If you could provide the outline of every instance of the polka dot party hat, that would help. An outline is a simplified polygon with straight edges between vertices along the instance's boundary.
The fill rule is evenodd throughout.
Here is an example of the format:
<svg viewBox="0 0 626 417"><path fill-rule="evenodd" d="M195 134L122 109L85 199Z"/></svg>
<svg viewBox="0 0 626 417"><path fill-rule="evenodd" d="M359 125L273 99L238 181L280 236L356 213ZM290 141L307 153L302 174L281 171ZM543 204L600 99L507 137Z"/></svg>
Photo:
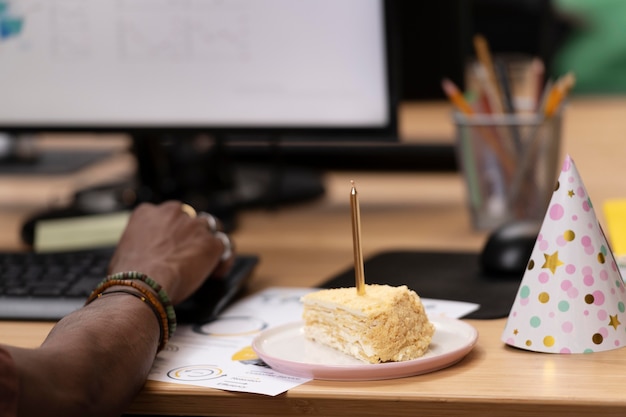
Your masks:
<svg viewBox="0 0 626 417"><path fill-rule="evenodd" d="M511 346L533 351L551 353L587 353L614 349L626 346L626 289L614 257L597 219L590 199L572 159L566 156L555 189L502 335L502 341Z"/></svg>

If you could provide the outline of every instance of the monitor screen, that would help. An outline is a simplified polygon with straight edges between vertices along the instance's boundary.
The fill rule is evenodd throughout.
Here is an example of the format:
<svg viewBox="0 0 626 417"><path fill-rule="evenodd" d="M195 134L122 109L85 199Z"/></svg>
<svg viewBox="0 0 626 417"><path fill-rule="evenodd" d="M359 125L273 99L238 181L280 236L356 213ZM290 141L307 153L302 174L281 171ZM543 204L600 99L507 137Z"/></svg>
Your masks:
<svg viewBox="0 0 626 417"><path fill-rule="evenodd" d="M391 51L384 0L0 0L0 130L11 131L29 130L190 131L232 131L289 130L300 133L323 130L393 134L396 124L394 83L389 58Z"/></svg>

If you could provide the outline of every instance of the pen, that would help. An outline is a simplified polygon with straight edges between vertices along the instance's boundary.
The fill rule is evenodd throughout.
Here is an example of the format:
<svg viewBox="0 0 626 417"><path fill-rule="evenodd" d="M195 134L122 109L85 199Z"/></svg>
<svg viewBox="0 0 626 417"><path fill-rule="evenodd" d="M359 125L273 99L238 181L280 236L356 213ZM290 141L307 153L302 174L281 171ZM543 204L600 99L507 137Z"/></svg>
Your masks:
<svg viewBox="0 0 626 417"><path fill-rule="evenodd" d="M517 197L523 184L534 155L536 146L540 136L539 131L546 121L552 118L558 110L575 83L575 77L573 73L568 73L559 79L544 93L545 98L540 110L543 115L544 119L533 128L522 154L519 166L511 183L509 199L512 204Z"/></svg>
<svg viewBox="0 0 626 417"><path fill-rule="evenodd" d="M495 68L502 90L505 107L505 112L510 115L515 114L515 107L513 102L513 98L511 82L508 75L507 68L504 62L500 60L495 62ZM522 150L522 139L518 128L515 124L511 124L510 128L515 147L518 152Z"/></svg>
<svg viewBox="0 0 626 417"><path fill-rule="evenodd" d="M544 82L545 66L542 60L538 58L534 58L531 64L531 68L530 68L533 85L533 89L534 93L532 97L533 101L533 105L532 110L539 110L541 103L543 94Z"/></svg>
<svg viewBox="0 0 626 417"><path fill-rule="evenodd" d="M515 113L515 107L513 102L513 98L511 82L507 71L507 67L505 63L498 59L495 63L495 67L497 78L498 76L499 84L502 88L502 90L504 101L504 108L505 112L511 114Z"/></svg>

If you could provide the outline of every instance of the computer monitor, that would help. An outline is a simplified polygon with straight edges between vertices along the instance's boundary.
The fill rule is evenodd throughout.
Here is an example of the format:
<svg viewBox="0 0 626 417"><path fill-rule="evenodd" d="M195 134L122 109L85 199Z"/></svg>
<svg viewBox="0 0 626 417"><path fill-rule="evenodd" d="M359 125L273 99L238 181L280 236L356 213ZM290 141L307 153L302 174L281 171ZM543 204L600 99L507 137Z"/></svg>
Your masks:
<svg viewBox="0 0 626 417"><path fill-rule="evenodd" d="M19 131L120 131L134 133L251 133L267 132L325 137L328 132L392 138L395 134L395 94L388 56L390 52L384 0L62 0L0 0L0 92L0 130Z"/></svg>
<svg viewBox="0 0 626 417"><path fill-rule="evenodd" d="M15 133L62 132L122 132L133 136L141 180L160 198L181 198L180 181L199 181L187 188L212 188L207 182L223 176L226 170L199 173L206 162L198 161L198 136L219 142L219 156L212 161L223 168L224 161L242 156L275 161L286 142L310 145L390 141L397 140L397 86L391 0L0 0L0 131ZM172 178L156 178L175 174L179 189L172 192ZM188 160L170 160L192 154L191 164ZM281 155L279 165L290 165ZM163 171L164 160L170 166ZM189 172L172 172L184 168Z"/></svg>

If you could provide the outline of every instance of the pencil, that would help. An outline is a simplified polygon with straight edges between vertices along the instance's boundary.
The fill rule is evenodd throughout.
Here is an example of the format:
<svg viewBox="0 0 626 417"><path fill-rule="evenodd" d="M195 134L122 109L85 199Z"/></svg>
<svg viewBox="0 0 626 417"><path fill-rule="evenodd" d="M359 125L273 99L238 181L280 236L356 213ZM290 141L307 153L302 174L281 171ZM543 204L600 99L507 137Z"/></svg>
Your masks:
<svg viewBox="0 0 626 417"><path fill-rule="evenodd" d="M497 98L497 92L494 87L489 81L487 73L483 65L478 63L473 66L473 72L481 94L481 97L487 105L484 113L491 114L495 112L498 107Z"/></svg>
<svg viewBox="0 0 626 417"><path fill-rule="evenodd" d="M474 111L470 104L466 101L463 95L458 87L450 79L444 78L442 81L442 87L444 92L457 109L466 115L473 115Z"/></svg>
<svg viewBox="0 0 626 417"><path fill-rule="evenodd" d="M496 93L496 112L502 113L504 108L503 103L503 92L497 78L489 46L485 37L479 34L476 34L473 39L474 46L479 62L486 70L489 81L494 86Z"/></svg>
<svg viewBox="0 0 626 417"><path fill-rule="evenodd" d="M575 84L575 76L572 72L566 74L555 83L548 95L543 112L546 117L552 117L556 112L568 94Z"/></svg>
<svg viewBox="0 0 626 417"><path fill-rule="evenodd" d="M514 167L514 161L512 157L504 147L501 141L488 129L484 126L475 126L480 132L482 137L495 153L500 161L507 177L511 177L513 175ZM442 81L442 87L445 93L456 108L462 113L467 116L473 116L475 113L473 109L464 98L459 88L450 80L445 77Z"/></svg>

